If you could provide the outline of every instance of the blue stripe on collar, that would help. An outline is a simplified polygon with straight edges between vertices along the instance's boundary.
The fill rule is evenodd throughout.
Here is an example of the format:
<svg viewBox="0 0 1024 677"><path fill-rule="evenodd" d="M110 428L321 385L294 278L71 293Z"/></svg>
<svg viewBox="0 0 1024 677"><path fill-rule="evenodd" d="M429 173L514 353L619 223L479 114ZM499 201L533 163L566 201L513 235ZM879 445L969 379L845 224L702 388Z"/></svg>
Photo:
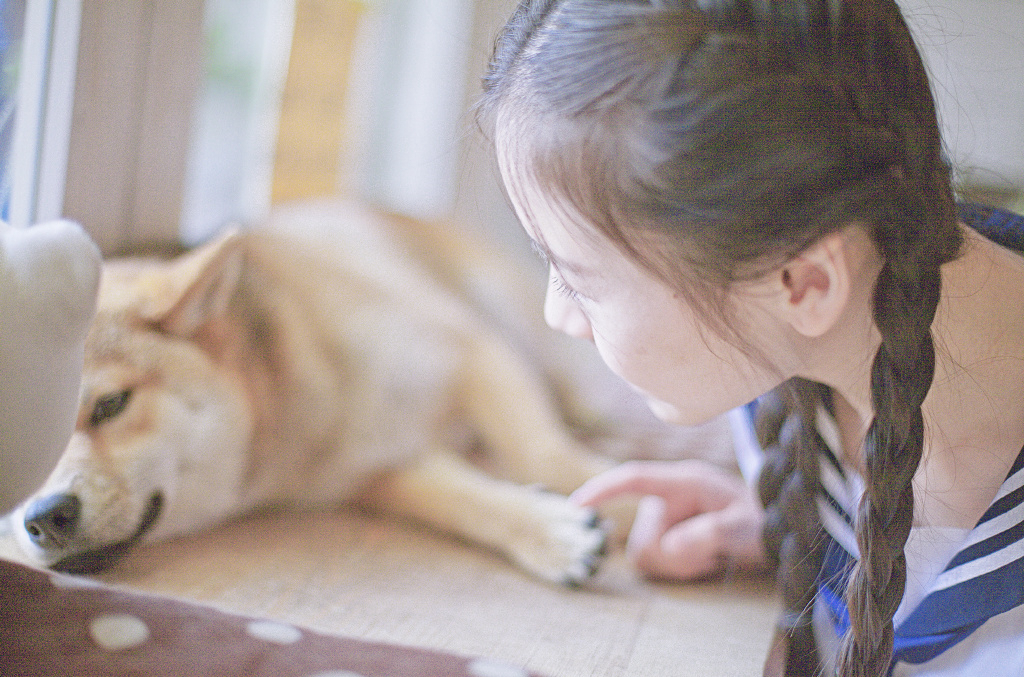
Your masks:
<svg viewBox="0 0 1024 677"><path fill-rule="evenodd" d="M1019 251L1024 253L1024 217L1013 212L1007 210L970 203L959 203L957 207L959 218L969 226L1000 245Z"/></svg>
<svg viewBox="0 0 1024 677"><path fill-rule="evenodd" d="M994 501L968 536L964 547L955 555L918 606L895 630L894 660L916 664L926 662L967 637L990 618L1024 603L1024 453L1022 449ZM829 607L833 627L839 637L849 628L849 617L843 596L854 561L849 544L851 530L848 522L835 520L828 512L845 515L850 508L842 509L836 489L826 490L823 485L819 511L829 542L818 584L820 597ZM822 459L823 469L828 461Z"/></svg>

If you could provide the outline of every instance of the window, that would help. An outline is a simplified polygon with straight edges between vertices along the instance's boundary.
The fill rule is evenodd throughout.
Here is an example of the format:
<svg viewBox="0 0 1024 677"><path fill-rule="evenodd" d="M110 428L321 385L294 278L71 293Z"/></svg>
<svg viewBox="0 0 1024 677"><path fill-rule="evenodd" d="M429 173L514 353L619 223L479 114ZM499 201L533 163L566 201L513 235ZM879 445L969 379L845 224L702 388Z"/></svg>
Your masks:
<svg viewBox="0 0 1024 677"><path fill-rule="evenodd" d="M0 182L0 202L3 218L16 225L24 225L61 216L63 204L63 193L74 87L80 13L80 0L0 0L0 47L3 68L0 95L2 99L2 117L0 121L0 161L3 167Z"/></svg>
<svg viewBox="0 0 1024 677"><path fill-rule="evenodd" d="M269 208L279 108L289 57L294 19L294 0L206 0L203 28L204 58L201 83L193 117L192 138L187 162L181 228L181 239L190 244L205 240L229 221L252 221L264 216Z"/></svg>
<svg viewBox="0 0 1024 677"><path fill-rule="evenodd" d="M10 163L15 122L17 77L24 23L24 0L0 0L0 218L6 221L10 219L11 174Z"/></svg>

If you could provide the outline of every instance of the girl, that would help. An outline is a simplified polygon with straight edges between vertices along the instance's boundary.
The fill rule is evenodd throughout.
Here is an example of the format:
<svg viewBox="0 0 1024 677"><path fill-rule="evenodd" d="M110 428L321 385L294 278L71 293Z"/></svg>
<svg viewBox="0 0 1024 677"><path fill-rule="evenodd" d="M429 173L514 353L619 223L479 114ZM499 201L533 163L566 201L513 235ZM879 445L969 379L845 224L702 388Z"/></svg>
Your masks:
<svg viewBox="0 0 1024 677"><path fill-rule="evenodd" d="M554 328L593 341L609 367L645 394L663 419L689 425L726 411L756 424L766 459L757 481L764 512L741 482L685 464L623 466L581 488L575 499L589 505L626 492L656 494L661 509L634 524L632 549L648 572L682 578L708 573L722 559L777 562L785 607L777 645L765 671L793 675L1021 675L1024 663L1024 496L1024 259L1008 247L1020 244L1024 223L1004 212L955 205L925 71L895 0L524 0L498 39L482 101L509 196L527 232L551 265L545 316Z"/></svg>

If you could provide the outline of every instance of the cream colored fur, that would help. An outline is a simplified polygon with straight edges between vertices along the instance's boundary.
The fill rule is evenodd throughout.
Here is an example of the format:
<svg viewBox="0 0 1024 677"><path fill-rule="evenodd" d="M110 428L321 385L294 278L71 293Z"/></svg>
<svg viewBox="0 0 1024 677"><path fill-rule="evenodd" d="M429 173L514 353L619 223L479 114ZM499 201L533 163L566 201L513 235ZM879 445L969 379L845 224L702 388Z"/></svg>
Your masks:
<svg viewBox="0 0 1024 677"><path fill-rule="evenodd" d="M501 552L543 580L578 584L592 574L607 536L590 511L573 506L562 496L610 463L586 450L570 432L554 398L550 378L496 326L514 324L524 280L476 250L449 228L387 216L352 203L327 203L286 210L260 229L229 233L173 261L120 259L105 264L96 317L86 343L86 362L76 429L60 462L44 486L11 516L19 543L33 561L72 570L95 570L108 565L143 536L160 538L191 533L247 511L273 505L320 507L352 501L427 524ZM76 496L78 508L55 515L41 511L53 497ZM532 340L533 321L518 324L519 339Z"/></svg>

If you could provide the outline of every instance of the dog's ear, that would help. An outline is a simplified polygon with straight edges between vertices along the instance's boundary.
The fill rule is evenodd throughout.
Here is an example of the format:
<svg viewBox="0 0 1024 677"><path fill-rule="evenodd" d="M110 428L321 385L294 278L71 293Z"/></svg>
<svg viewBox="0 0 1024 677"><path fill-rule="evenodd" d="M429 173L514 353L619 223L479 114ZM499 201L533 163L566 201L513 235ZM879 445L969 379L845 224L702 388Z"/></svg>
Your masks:
<svg viewBox="0 0 1024 677"><path fill-rule="evenodd" d="M169 333L184 337L191 337L209 321L223 315L239 281L243 261L240 233L236 230L229 230L212 241L172 261L155 276L145 281L147 302L141 309L141 315Z"/></svg>

